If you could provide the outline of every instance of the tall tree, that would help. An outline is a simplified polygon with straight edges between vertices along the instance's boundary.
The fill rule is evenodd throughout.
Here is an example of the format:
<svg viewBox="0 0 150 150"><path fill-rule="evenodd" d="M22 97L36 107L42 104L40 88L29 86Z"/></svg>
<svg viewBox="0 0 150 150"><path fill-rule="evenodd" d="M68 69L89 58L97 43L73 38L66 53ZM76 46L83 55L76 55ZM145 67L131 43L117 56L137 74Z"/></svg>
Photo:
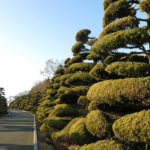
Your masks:
<svg viewBox="0 0 150 150"><path fill-rule="evenodd" d="M49 78L50 79L53 77L54 73L58 66L60 66L63 62L56 59L57 60L53 60L52 58L46 61L46 65L44 69L42 71L41 69L41 74L44 75L44 76Z"/></svg>
<svg viewBox="0 0 150 150"><path fill-rule="evenodd" d="M104 7L103 28L103 30L100 35L97 41L91 48L91 52L92 54L103 55L108 55L117 51L121 48L127 49L132 51L129 54L129 56L134 55L145 54L148 58L150 64L150 49L145 45L149 44L150 40L149 32L150 30L150 1L148 0L144 0L142 1L138 0L132 1L134 0L104 0L104 4L103 2ZM147 18L138 18L139 15L136 15L142 12L141 11L146 13L147 14ZM143 21L147 23L147 25L141 27L141 22L144 22Z"/></svg>

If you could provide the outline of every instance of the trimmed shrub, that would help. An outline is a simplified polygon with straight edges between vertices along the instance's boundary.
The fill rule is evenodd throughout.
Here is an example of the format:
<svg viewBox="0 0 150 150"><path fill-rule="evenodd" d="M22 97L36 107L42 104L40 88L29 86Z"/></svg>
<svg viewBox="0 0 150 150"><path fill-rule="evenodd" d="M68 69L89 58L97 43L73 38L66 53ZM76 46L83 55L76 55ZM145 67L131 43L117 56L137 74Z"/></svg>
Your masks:
<svg viewBox="0 0 150 150"><path fill-rule="evenodd" d="M144 0L140 2L139 7L142 12L146 12L148 15L150 11L150 4L149 0Z"/></svg>
<svg viewBox="0 0 150 150"><path fill-rule="evenodd" d="M80 96L78 99L77 103L82 106L86 106L84 107L88 106L89 102L90 102L87 98L86 96Z"/></svg>
<svg viewBox="0 0 150 150"><path fill-rule="evenodd" d="M46 122L42 124L40 128L40 130L43 134L44 132L45 137L46 137L50 138L52 133L54 132L54 129L53 129L49 126L47 122Z"/></svg>
<svg viewBox="0 0 150 150"><path fill-rule="evenodd" d="M103 18L103 28L104 28L113 21L118 18L121 18L127 16L134 16L136 12L135 12L133 8L131 10L129 3L125 0L121 0L114 2L113 4L112 2L106 10Z"/></svg>
<svg viewBox="0 0 150 150"><path fill-rule="evenodd" d="M60 85L64 85L65 81L73 75L71 72L70 74L66 74L61 76L60 79Z"/></svg>
<svg viewBox="0 0 150 150"><path fill-rule="evenodd" d="M124 47L128 44L132 44L138 45L136 44L142 45L147 42L149 41L149 36L147 32L147 28L145 27L141 27L143 28L138 28L134 29L124 30L113 33L111 33L98 39L95 43L91 48L90 51L98 54L105 53L109 52L109 51L113 52L113 50Z"/></svg>
<svg viewBox="0 0 150 150"><path fill-rule="evenodd" d="M130 148L116 141L112 140L102 140L104 141L99 141L95 143L89 144L87 144L81 147L78 147L74 150L132 150Z"/></svg>
<svg viewBox="0 0 150 150"><path fill-rule="evenodd" d="M109 74L117 76L128 77L135 77L146 76L150 74L150 64L143 63L139 62L115 62L111 64L105 69Z"/></svg>
<svg viewBox="0 0 150 150"><path fill-rule="evenodd" d="M57 106L56 104L54 108L55 116L60 117L73 116L77 115L77 110L71 107L70 105L66 104L57 104Z"/></svg>
<svg viewBox="0 0 150 150"><path fill-rule="evenodd" d="M92 85L87 94L87 98L92 101L97 101L101 104L115 107L122 108L126 108L130 106L134 106L131 108L146 107L150 106L150 77L146 77L144 78L130 78L114 80L109 80L97 83L93 85Z"/></svg>
<svg viewBox="0 0 150 150"><path fill-rule="evenodd" d="M111 126L112 125L107 118L109 117L103 112L98 110L94 110L89 113L88 114L86 117L86 127L89 132L94 136L98 137L99 138L110 137L111 133L112 133Z"/></svg>
<svg viewBox="0 0 150 150"><path fill-rule="evenodd" d="M71 88L61 87L58 91L59 96L62 102L69 103L69 104L76 103L77 103L77 99L81 96L79 95L86 95L87 91L89 90L89 86L76 86L78 87Z"/></svg>
<svg viewBox="0 0 150 150"><path fill-rule="evenodd" d="M105 64L109 65L110 64L117 61L120 61L120 58L122 61L122 58L125 58L125 62L127 59L127 55L129 54L125 53L114 53L110 55L105 58L104 63ZM124 62L124 59L123 60Z"/></svg>
<svg viewBox="0 0 150 150"><path fill-rule="evenodd" d="M50 96L54 96L56 94L57 90L53 89L47 89L46 92L46 94Z"/></svg>
<svg viewBox="0 0 150 150"><path fill-rule="evenodd" d="M70 129L75 122L81 118L76 118L74 119L73 119L69 122L65 128L57 132L54 132L54 135L53 133L51 137L54 143L61 143L65 142L69 143L69 133Z"/></svg>
<svg viewBox="0 0 150 150"><path fill-rule="evenodd" d="M114 21L108 25L104 28L100 35L100 37L104 36L110 33L116 32L120 30L125 30L127 27L130 28L130 29L138 26L138 20L131 16L126 16L128 17L124 17L115 21Z"/></svg>
<svg viewBox="0 0 150 150"><path fill-rule="evenodd" d="M109 74L105 71L106 65L102 63L100 64L96 64L92 69L89 74L95 77L97 80L109 78L108 77Z"/></svg>
<svg viewBox="0 0 150 150"><path fill-rule="evenodd" d="M81 71L85 72L89 72L92 68L94 65L93 63L88 63L82 62L80 63L75 63L71 65L66 69L66 73L73 73Z"/></svg>
<svg viewBox="0 0 150 150"><path fill-rule="evenodd" d="M87 29L83 29L81 30L80 30L77 32L75 37L76 41L80 41L84 43L86 43L88 40L88 36L91 32L91 31Z"/></svg>
<svg viewBox="0 0 150 150"><path fill-rule="evenodd" d="M78 73L73 74L72 76L65 81L65 84L69 86L74 85L90 85L96 82L96 80L93 76L89 75L89 73L78 72Z"/></svg>
<svg viewBox="0 0 150 150"><path fill-rule="evenodd" d="M85 124L85 118L80 118L82 119L77 120L72 126L70 129L69 134L69 138L72 143L75 144L81 145L93 142L94 140L95 142L95 138L87 131Z"/></svg>
<svg viewBox="0 0 150 150"><path fill-rule="evenodd" d="M137 142L146 142L146 143L150 141L150 110L144 110L139 112L127 115L115 121L115 123L113 125L113 130L116 137L120 139L125 140Z"/></svg>
<svg viewBox="0 0 150 150"><path fill-rule="evenodd" d="M98 101L91 101L88 106L88 110L90 111L93 110L97 110L99 105L100 105L100 102Z"/></svg>
<svg viewBox="0 0 150 150"><path fill-rule="evenodd" d="M87 45L92 46L97 40L97 38L93 38L91 39L86 42Z"/></svg>
<svg viewBox="0 0 150 150"><path fill-rule="evenodd" d="M68 123L70 120L71 119L65 118L59 118L55 117L57 118L49 119L47 123L48 123L48 124L51 128L60 130L64 128Z"/></svg>
<svg viewBox="0 0 150 150"><path fill-rule="evenodd" d="M67 67L72 64L76 63L83 62L83 61L89 53L80 53L78 54L71 59L70 60L65 66L66 67Z"/></svg>
<svg viewBox="0 0 150 150"><path fill-rule="evenodd" d="M72 46L72 51L74 55L74 56L80 52L81 50L85 48L82 42L78 41Z"/></svg>

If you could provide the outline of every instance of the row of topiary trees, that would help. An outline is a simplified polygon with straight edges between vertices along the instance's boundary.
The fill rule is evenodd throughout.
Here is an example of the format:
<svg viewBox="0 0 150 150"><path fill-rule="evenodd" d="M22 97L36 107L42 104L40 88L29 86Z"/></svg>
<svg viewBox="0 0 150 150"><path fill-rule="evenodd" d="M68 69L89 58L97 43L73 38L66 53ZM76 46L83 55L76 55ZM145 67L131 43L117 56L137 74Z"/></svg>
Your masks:
<svg viewBox="0 0 150 150"><path fill-rule="evenodd" d="M75 38L77 42L72 46L73 58L67 58L64 63L64 66L59 66L55 72L54 77L49 82L46 92L38 102L36 112L37 119L41 124L41 130L44 134L47 140L65 146L69 149L70 145L74 145L73 149L80 150L106 150L104 149L113 150L148 150L150 143L150 70L149 57L150 53L145 44L149 44L149 24L150 4L149 0L138 1L118 0L104 0L104 11L103 26L104 28L98 39L89 37L90 31L86 29L80 31L76 34ZM139 9L147 14L147 19L139 19L136 14L139 13ZM125 53L116 51L121 48L124 48L132 50L135 48L136 52ZM147 26L143 27L140 27L141 20L147 22ZM11 105L11 107L18 107L15 100ZM90 51L86 48L87 44L91 46ZM86 60L93 60L91 62ZM21 104L22 100L18 103ZM140 51L137 51L137 47Z"/></svg>
<svg viewBox="0 0 150 150"><path fill-rule="evenodd" d="M7 101L5 97L5 93L4 88L0 88L0 115L7 114L8 110L7 112Z"/></svg>

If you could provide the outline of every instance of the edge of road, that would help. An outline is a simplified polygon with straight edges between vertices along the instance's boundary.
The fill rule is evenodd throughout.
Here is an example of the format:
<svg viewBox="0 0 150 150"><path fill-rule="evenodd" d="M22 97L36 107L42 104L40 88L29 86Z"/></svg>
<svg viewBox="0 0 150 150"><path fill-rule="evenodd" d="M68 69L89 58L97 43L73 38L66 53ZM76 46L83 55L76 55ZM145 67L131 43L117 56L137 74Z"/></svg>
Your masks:
<svg viewBox="0 0 150 150"><path fill-rule="evenodd" d="M37 138L37 134L36 123L36 119L35 114L32 113L24 110L21 111L27 112L33 115L34 117L34 123L33 127L34 131L33 136L33 140L34 150L38 150Z"/></svg>
<svg viewBox="0 0 150 150"><path fill-rule="evenodd" d="M34 140L33 138L34 146L34 150L38 150L37 139L37 135L36 122L36 118L34 114L33 113L34 119Z"/></svg>

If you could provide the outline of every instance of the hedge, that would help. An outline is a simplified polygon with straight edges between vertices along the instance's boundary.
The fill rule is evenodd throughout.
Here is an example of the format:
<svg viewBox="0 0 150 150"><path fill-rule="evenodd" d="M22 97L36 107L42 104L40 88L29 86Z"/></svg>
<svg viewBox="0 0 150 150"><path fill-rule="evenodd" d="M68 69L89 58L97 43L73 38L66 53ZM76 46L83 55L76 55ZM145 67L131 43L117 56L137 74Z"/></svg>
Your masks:
<svg viewBox="0 0 150 150"><path fill-rule="evenodd" d="M87 58L85 57L90 53L80 53L78 54L68 61L69 62L65 64L65 67L67 67L72 64L80 62L84 62L82 61Z"/></svg>
<svg viewBox="0 0 150 150"><path fill-rule="evenodd" d="M116 32L120 30L125 30L127 27L131 29L131 28L136 27L138 26L138 22L136 18L135 20L135 17L129 16L125 17L124 17L115 21L114 21L108 25L104 28L100 35L100 37L104 36L110 33Z"/></svg>
<svg viewBox="0 0 150 150"><path fill-rule="evenodd" d="M80 30L77 32L75 37L76 41L79 41L85 43L88 41L88 36L91 32L91 31L87 29L84 29Z"/></svg>
<svg viewBox="0 0 150 150"><path fill-rule="evenodd" d="M139 7L142 12L146 12L148 15L150 12L150 4L149 0L143 0L143 1L139 3Z"/></svg>
<svg viewBox="0 0 150 150"><path fill-rule="evenodd" d="M74 55L78 54L81 50L85 48L82 42L79 41L75 43L72 47L72 51Z"/></svg>
<svg viewBox="0 0 150 150"><path fill-rule="evenodd" d="M65 85L69 86L76 85L90 85L96 82L97 80L92 76L88 73L80 72L73 74L72 76L65 81Z"/></svg>
<svg viewBox="0 0 150 150"><path fill-rule="evenodd" d="M93 142L94 140L95 142L95 138L87 131L85 124L85 118L82 118L80 119L74 123L70 129L69 134L69 140L72 142L70 143L81 145Z"/></svg>
<svg viewBox="0 0 150 150"><path fill-rule="evenodd" d="M89 144L85 144L85 145L81 147L78 147L74 150L132 150L127 146L125 146L125 145L113 140L102 140L104 141L99 141L95 143Z"/></svg>
<svg viewBox="0 0 150 150"><path fill-rule="evenodd" d="M66 104L58 104L54 106L54 108L55 116L60 117L72 116L76 116L78 114L76 109L72 108L70 105Z"/></svg>
<svg viewBox="0 0 150 150"><path fill-rule="evenodd" d="M109 74L105 71L106 65L102 63L100 64L96 64L92 69L89 74L96 78L98 80L107 79Z"/></svg>
<svg viewBox="0 0 150 150"><path fill-rule="evenodd" d="M120 18L128 16L131 16L129 15L133 16L135 15L135 11L132 9L130 7L129 3L125 0L120 0L118 1L117 1L111 4L106 10L104 14L103 21L103 28L104 28L110 23L115 20L117 19L115 18Z"/></svg>
<svg viewBox="0 0 150 150"><path fill-rule="evenodd" d="M137 77L146 76L150 75L150 64L143 63L139 62L113 62L115 63L111 63L105 70L111 75L126 77Z"/></svg>
<svg viewBox="0 0 150 150"><path fill-rule="evenodd" d="M59 98L60 98L62 102L69 103L67 104L77 103L77 99L82 95L86 95L87 91L89 90L89 86L79 86L72 88L70 88L64 87L63 86L59 88L58 92Z"/></svg>
<svg viewBox="0 0 150 150"><path fill-rule="evenodd" d="M103 138L110 137L111 133L112 133L111 126L112 124L109 122L108 117L104 112L98 110L94 110L89 113L88 114L86 117L86 127L87 129L92 135L102 139Z"/></svg>
<svg viewBox="0 0 150 150"><path fill-rule="evenodd" d="M123 53L119 52L117 53L113 53L109 55L105 58L104 63L105 65L109 65L110 64L117 61L120 61L121 58L121 61L123 57L124 58L126 62L128 54L127 53ZM124 60L123 59L123 61L124 61Z"/></svg>
<svg viewBox="0 0 150 150"><path fill-rule="evenodd" d="M131 106L134 108L146 107L150 106L150 77L146 77L144 78L130 78L114 80L109 80L97 83L93 85L92 85L87 94L87 98L92 101L98 101L100 104L105 105L121 108L126 108L130 106Z"/></svg>
<svg viewBox="0 0 150 150"><path fill-rule="evenodd" d="M62 143L66 142L69 143L69 133L70 129L75 122L81 118L75 118L71 120L64 129L61 130L53 133L51 137L54 143Z"/></svg>
<svg viewBox="0 0 150 150"><path fill-rule="evenodd" d="M126 115L123 117L115 121L115 123L113 125L113 130L116 137L120 139L125 140L136 142L146 142L146 143L150 141L150 110L142 110L144 111L137 112L132 114Z"/></svg>
<svg viewBox="0 0 150 150"><path fill-rule="evenodd" d="M85 72L89 72L92 68L94 65L93 63L88 63L82 62L84 63L80 62L82 63L75 63L68 67L65 71L67 73L73 73L81 71Z"/></svg>
<svg viewBox="0 0 150 150"><path fill-rule="evenodd" d="M101 54L99 53L104 53L115 50L119 48L126 47L127 44L137 45L142 45L149 41L149 36L147 32L147 28L145 27L140 28L132 29L120 31L113 33L111 33L101 38L100 37L91 48L90 51L96 53Z"/></svg>
<svg viewBox="0 0 150 150"><path fill-rule="evenodd" d="M89 102L89 101L86 96L80 96L78 99L77 103L82 106L84 107L88 106Z"/></svg>

